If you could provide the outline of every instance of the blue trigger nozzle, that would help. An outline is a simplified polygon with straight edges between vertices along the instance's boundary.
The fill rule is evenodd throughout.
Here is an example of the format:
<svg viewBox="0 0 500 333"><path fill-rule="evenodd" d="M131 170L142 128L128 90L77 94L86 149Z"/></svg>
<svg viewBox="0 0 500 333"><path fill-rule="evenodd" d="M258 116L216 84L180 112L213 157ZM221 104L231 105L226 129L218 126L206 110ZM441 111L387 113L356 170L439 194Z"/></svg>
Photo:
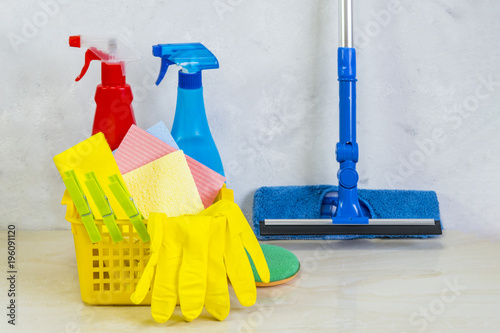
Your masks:
<svg viewBox="0 0 500 333"><path fill-rule="evenodd" d="M163 58L161 60L161 66L159 75L156 82L154 83L158 86L160 84L164 77L167 71L170 64L174 64L167 59Z"/></svg>
<svg viewBox="0 0 500 333"><path fill-rule="evenodd" d="M182 72L191 74L200 72L206 69L215 69L220 67L217 59L202 43L177 43L175 44L158 44L153 46L152 50L153 56L162 58L161 69L155 85L159 85L166 73L170 65L175 64L183 68Z"/></svg>

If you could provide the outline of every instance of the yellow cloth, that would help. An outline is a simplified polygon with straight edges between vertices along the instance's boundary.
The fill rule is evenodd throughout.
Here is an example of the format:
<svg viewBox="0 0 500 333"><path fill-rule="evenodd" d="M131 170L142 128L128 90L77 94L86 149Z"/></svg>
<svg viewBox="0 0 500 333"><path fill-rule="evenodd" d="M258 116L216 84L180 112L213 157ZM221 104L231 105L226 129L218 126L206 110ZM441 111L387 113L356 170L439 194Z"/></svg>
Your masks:
<svg viewBox="0 0 500 333"><path fill-rule="evenodd" d="M147 219L151 212L166 213L168 217L174 217L186 214L197 214L202 211L204 207L199 194L185 157L182 151L176 151L125 174L123 178L139 210L143 215Z"/></svg>
<svg viewBox="0 0 500 333"><path fill-rule="evenodd" d="M156 267L152 297L151 309L153 318L158 322L165 322L171 317L178 299L185 320L190 321L198 317L204 305L209 313L219 320L224 320L229 313L230 303L226 273L241 304L245 306L252 306L256 300L256 286L250 263L246 253L248 251L263 282L269 282L270 276L269 270L260 246L241 210L235 203L225 200L221 200L197 215L186 215L167 219L165 214L151 213L148 224L148 230L152 240L150 259L131 297L131 301L136 304L141 303L148 291L152 281L154 268Z"/></svg>
<svg viewBox="0 0 500 333"><path fill-rule="evenodd" d="M107 185L109 183L108 176L115 174L120 178L121 175L111 150L107 142L103 133L98 133L54 157L54 162L62 177L66 171L73 170L81 185L86 183L84 174L93 171L104 192L108 198L111 206L118 219L129 219ZM102 218L86 186L82 185L83 190L86 196L93 214L96 219Z"/></svg>

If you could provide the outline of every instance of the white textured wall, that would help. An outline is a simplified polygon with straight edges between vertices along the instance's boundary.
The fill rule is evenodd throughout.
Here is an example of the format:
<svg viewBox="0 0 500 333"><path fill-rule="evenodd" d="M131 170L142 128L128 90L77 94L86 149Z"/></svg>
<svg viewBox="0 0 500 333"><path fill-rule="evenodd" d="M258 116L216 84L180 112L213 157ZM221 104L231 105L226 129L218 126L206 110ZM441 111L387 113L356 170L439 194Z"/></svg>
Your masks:
<svg viewBox="0 0 500 333"><path fill-rule="evenodd" d="M151 56L151 44L200 41L212 50L220 61L221 69L208 71L204 74L205 100L209 121L227 170L229 186L235 190L237 201L249 214L254 190L265 185L336 183L334 148L338 136L336 63L337 33L337 1L249 0L143 1L74 1L39 0L35 1L3 1L0 5L0 92L1 177L0 182L0 227L14 222L19 228L42 229L68 228L60 202L64 186L51 158L90 135L95 105L93 101L94 90L99 81L99 65L93 64L86 77L78 83L73 82L83 64L83 52L67 47L68 36L75 34L118 34L134 42L143 59L128 65L128 80L135 94L134 107L139 127L147 128L161 119L171 126L175 109L176 70L170 71L160 87L154 86L160 60ZM434 189L438 193L444 226L500 236L499 206L500 118L500 2L492 0L456 0L388 1L355 0L355 29L358 52L358 140L361 151L359 166L362 188Z"/></svg>

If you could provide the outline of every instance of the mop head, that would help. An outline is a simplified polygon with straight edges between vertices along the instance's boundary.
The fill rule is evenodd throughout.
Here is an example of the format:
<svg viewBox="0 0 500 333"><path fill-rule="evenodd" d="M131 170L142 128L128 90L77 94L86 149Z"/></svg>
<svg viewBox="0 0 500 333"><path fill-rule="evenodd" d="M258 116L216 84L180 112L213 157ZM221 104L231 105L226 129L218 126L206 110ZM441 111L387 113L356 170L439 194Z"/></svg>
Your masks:
<svg viewBox="0 0 500 333"><path fill-rule="evenodd" d="M316 240L323 239L327 240L342 239L373 238L403 238L407 237L418 238L433 237L424 235L415 236L343 235L320 235L288 236L284 235L276 236L261 236L259 222L268 219L317 219L324 218L321 213L324 198L327 193L337 191L337 186L325 185L309 186L260 187L254 195L253 214L253 220L254 232L259 240L294 239L312 239ZM432 191L382 190L368 190L358 189L359 203L369 211L371 219L431 219L440 220L439 205L436 193Z"/></svg>

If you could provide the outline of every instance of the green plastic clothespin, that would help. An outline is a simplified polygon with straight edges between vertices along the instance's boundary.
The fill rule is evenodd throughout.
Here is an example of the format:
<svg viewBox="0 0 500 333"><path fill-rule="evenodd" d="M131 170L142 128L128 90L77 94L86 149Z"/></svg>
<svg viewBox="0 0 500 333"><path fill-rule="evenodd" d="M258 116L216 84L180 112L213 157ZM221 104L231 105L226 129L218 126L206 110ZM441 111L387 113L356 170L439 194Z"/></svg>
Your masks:
<svg viewBox="0 0 500 333"><path fill-rule="evenodd" d="M98 181L93 171L85 174L86 179L85 184L91 195L101 215L111 237L114 243L122 241L123 237L117 224L115 220L115 215L111 207L108 199Z"/></svg>
<svg viewBox="0 0 500 333"><path fill-rule="evenodd" d="M129 218L135 229L138 233L140 237L143 242L148 242L150 239L146 226L143 222L143 217L140 213L135 204L128 190L119 177L115 173L115 175L108 177L110 182L109 186L111 190L123 209L126 214Z"/></svg>
<svg viewBox="0 0 500 333"><path fill-rule="evenodd" d="M74 204L79 214L92 243L95 243L101 241L101 236L97 227L95 224L94 218L86 197L75 174L74 170L65 171L63 180Z"/></svg>

